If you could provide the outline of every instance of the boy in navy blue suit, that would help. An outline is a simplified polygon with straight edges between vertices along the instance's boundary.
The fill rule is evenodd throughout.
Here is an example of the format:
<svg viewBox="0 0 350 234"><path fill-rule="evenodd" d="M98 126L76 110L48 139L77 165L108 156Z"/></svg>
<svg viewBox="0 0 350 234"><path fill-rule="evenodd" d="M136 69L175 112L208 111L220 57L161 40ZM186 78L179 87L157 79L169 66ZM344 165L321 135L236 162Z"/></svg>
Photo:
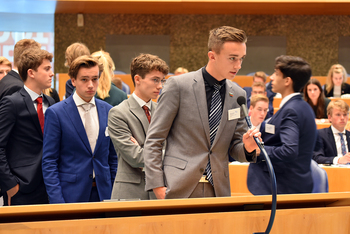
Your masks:
<svg viewBox="0 0 350 234"><path fill-rule="evenodd" d="M307 82L311 76L311 70L310 66L306 61L299 57L282 55L276 58L275 68L275 72L270 78L272 81L272 91L282 95L282 100L279 111L268 121L263 129L261 129L262 137L265 143L265 148L271 160L276 174L277 186L277 193L281 194L302 193L312 193L313 183L310 167L312 155L316 140L316 130L315 117L312 109L302 98L299 91ZM269 175L264 157L260 156L256 163L251 163L248 172L248 189L255 195L261 195L272 194Z"/></svg>
<svg viewBox="0 0 350 234"><path fill-rule="evenodd" d="M108 123L108 113L112 106L105 102L94 98L99 82L99 78L102 68L96 59L90 56L84 55L74 60L70 66L69 71L73 86L76 88L76 92L71 96L48 109L45 120L43 155L42 163L44 180L49 198L50 203L81 202L92 202L110 199L113 184L117 168L117 156L110 138L108 134L107 121Z"/></svg>

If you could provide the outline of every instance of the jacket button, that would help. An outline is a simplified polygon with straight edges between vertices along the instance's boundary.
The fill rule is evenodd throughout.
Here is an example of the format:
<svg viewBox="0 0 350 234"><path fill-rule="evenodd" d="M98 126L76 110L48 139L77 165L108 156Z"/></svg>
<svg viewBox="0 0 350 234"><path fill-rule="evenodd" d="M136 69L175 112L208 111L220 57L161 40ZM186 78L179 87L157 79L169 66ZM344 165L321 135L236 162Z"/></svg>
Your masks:
<svg viewBox="0 0 350 234"><path fill-rule="evenodd" d="M92 180L93 176L91 173L89 176Z"/></svg>
<svg viewBox="0 0 350 234"><path fill-rule="evenodd" d="M212 154L212 153L211 149L209 153Z"/></svg>
<svg viewBox="0 0 350 234"><path fill-rule="evenodd" d="M202 173L204 173L204 168L200 168L200 173L204 174Z"/></svg>

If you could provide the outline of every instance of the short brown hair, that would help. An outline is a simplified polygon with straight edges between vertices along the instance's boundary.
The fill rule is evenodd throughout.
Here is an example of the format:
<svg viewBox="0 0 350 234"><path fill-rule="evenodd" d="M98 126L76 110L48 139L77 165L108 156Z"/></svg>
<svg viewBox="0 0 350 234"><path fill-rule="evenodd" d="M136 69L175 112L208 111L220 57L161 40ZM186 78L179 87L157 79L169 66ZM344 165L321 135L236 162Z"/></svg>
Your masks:
<svg viewBox="0 0 350 234"><path fill-rule="evenodd" d="M214 51L215 53L219 54L222 47L225 42L237 42L246 43L247 41L247 37L244 31L230 26L221 26L223 27L216 28L211 30L209 34L208 46L208 50L210 51Z"/></svg>
<svg viewBox="0 0 350 234"><path fill-rule="evenodd" d="M256 103L260 101L263 101L267 103L268 105L269 101L269 98L268 100L267 96L259 94L253 96L251 96L251 100L250 105L253 107L255 107Z"/></svg>
<svg viewBox="0 0 350 234"><path fill-rule="evenodd" d="M0 56L0 65L2 65L9 66L12 70L12 64L11 63L7 58Z"/></svg>
<svg viewBox="0 0 350 234"><path fill-rule="evenodd" d="M89 55L83 55L73 60L73 61L70 65L68 73L71 79L76 79L80 68L91 68L97 66L99 67L99 77L103 70L103 65L99 63L99 61L95 58Z"/></svg>
<svg viewBox="0 0 350 234"><path fill-rule="evenodd" d="M14 66L17 67L19 66L19 61L23 52L27 49L29 48L33 48L35 47L40 49L41 48L41 44L32 39L22 39L15 44L14 49L13 55L14 59Z"/></svg>
<svg viewBox="0 0 350 234"><path fill-rule="evenodd" d="M35 71L37 71L38 67L42 64L44 59L48 59L51 63L53 56L53 55L47 51L41 49L37 47L33 47L26 49L21 55L20 59L18 62L18 71L20 76L24 83L25 81L26 83L28 72L28 70L31 69Z"/></svg>
<svg viewBox="0 0 350 234"><path fill-rule="evenodd" d="M252 87L253 90L253 87L260 87L264 88L265 93L266 91L266 87L264 83L260 82L253 82Z"/></svg>
<svg viewBox="0 0 350 234"><path fill-rule="evenodd" d="M153 71L157 71L161 72L165 75L167 75L169 71L169 68L165 61L159 58L158 56L149 54L140 54L140 55L133 59L133 60L130 67L132 80L135 86L135 81L134 79L135 75L139 75L142 79L145 78L146 74L147 74Z"/></svg>
<svg viewBox="0 0 350 234"><path fill-rule="evenodd" d="M259 71L255 73L253 77L253 82L255 77L261 78L265 81L263 82L266 82L267 77L266 73L262 71Z"/></svg>
<svg viewBox="0 0 350 234"><path fill-rule="evenodd" d="M75 59L83 55L90 55L90 51L86 45L82 43L78 42L76 42L67 47L65 54L65 58L66 60L64 65L69 68L71 64L74 60Z"/></svg>
<svg viewBox="0 0 350 234"><path fill-rule="evenodd" d="M345 101L341 100L337 100L335 101L331 101L328 106L327 109L327 116L332 115L334 107L335 108L337 108L344 112L349 113L349 107L347 103Z"/></svg>

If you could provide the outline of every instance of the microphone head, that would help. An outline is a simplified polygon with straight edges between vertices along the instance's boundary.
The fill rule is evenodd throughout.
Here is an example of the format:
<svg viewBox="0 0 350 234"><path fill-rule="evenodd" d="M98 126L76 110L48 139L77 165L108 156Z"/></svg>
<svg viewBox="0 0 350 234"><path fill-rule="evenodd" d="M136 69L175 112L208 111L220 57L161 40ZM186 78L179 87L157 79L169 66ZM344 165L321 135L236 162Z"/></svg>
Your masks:
<svg viewBox="0 0 350 234"><path fill-rule="evenodd" d="M246 98L243 96L239 96L237 99L237 102L241 107L243 104L246 105Z"/></svg>

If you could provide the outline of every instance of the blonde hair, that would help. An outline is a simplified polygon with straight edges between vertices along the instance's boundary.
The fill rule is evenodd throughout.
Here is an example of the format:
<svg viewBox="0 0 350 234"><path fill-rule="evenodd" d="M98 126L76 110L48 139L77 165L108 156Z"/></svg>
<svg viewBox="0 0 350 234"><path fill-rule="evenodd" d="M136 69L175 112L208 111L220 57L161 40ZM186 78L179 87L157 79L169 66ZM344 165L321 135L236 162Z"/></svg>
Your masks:
<svg viewBox="0 0 350 234"><path fill-rule="evenodd" d="M244 31L230 26L221 26L221 27L213 29L209 32L208 47L208 51L213 51L218 54L220 54L221 49L224 43L227 42L235 42L246 43L247 41L247 37Z"/></svg>
<svg viewBox="0 0 350 234"><path fill-rule="evenodd" d="M174 71L174 75L183 74L184 73L188 73L188 69L187 69L183 67L179 67Z"/></svg>
<svg viewBox="0 0 350 234"><path fill-rule="evenodd" d="M328 93L332 90L334 86L332 78L333 78L333 74L335 73L339 74L340 72L343 76L342 84L346 82L347 80L347 72L345 68L341 65L339 64L336 64L332 65L328 72L328 74L326 80L326 89L327 93Z"/></svg>
<svg viewBox="0 0 350 234"><path fill-rule="evenodd" d="M327 116L332 115L334 107L335 108L337 108L344 112L347 112L345 113L349 114L349 106L345 101L341 100L337 100L335 101L331 101L328 106L327 109Z"/></svg>
<svg viewBox="0 0 350 234"><path fill-rule="evenodd" d="M11 63L7 58L0 56L0 65L5 65L10 67L11 70L12 68L12 64Z"/></svg>
<svg viewBox="0 0 350 234"><path fill-rule="evenodd" d="M255 73L253 77L253 82L255 77L261 78L265 81L263 82L266 82L267 77L266 73L262 71L259 71Z"/></svg>
<svg viewBox="0 0 350 234"><path fill-rule="evenodd" d="M112 74L115 69L115 65L109 53L102 50L99 51L95 52L91 55L91 56L97 59L98 59L99 63L103 65L103 71L101 75L99 80L99 84L97 90L97 94L102 100L108 97L109 97L109 92L111 88L112 76L114 75Z"/></svg>
<svg viewBox="0 0 350 234"><path fill-rule="evenodd" d="M256 103L260 101L263 101L267 103L268 105L269 101L269 98L268 100L267 96L260 94L256 94L258 95L251 96L251 101L250 105L253 107L255 107Z"/></svg>
<svg viewBox="0 0 350 234"><path fill-rule="evenodd" d="M49 88L45 89L41 92L44 92L42 93L48 96L50 96L50 92L52 92L52 88Z"/></svg>

